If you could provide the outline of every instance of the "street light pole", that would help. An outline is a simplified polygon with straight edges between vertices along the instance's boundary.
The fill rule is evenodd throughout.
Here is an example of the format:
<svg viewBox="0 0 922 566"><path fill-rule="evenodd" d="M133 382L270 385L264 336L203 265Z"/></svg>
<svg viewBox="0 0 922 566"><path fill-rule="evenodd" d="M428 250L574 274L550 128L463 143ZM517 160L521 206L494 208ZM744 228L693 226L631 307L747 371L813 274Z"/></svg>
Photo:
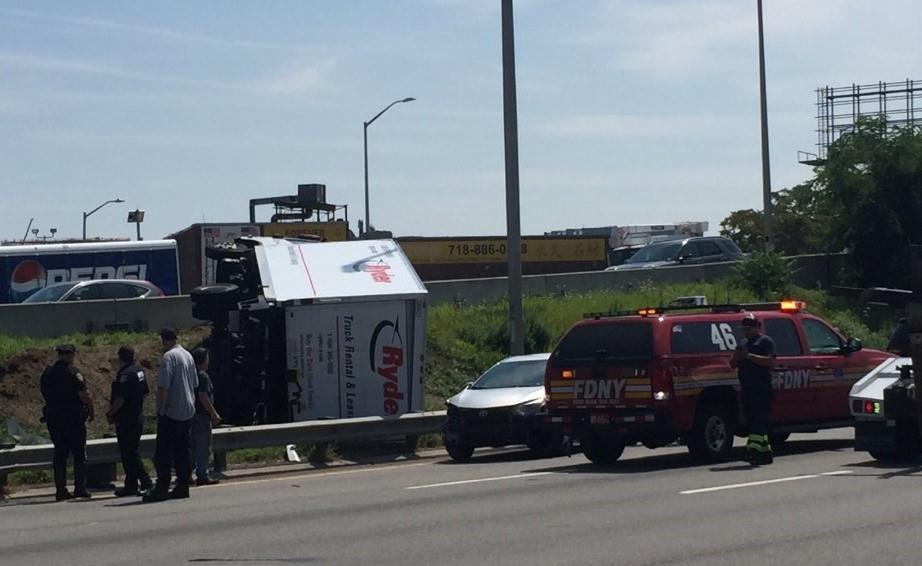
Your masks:
<svg viewBox="0 0 922 566"><path fill-rule="evenodd" d="M757 0L758 22L759 64L760 88L761 141L762 159L763 197L764 252L770 252L773 248L773 219L770 168L769 143L767 108L767 100L765 70L762 0Z"/></svg>
<svg viewBox="0 0 922 566"><path fill-rule="evenodd" d="M368 153L367 130L370 125L394 105L400 103L405 103L417 100L412 97L402 98L391 103L369 120L363 123L364 166L364 176L365 224L364 228L367 232L370 228L369 195L368 160Z"/></svg>
<svg viewBox="0 0 922 566"><path fill-rule="evenodd" d="M126 202L121 199L115 199L106 201L92 210L88 212L83 212L82 238L85 242L87 236L86 231L86 224L87 218L105 206L111 203L121 203Z"/></svg>
<svg viewBox="0 0 922 566"><path fill-rule="evenodd" d="M516 88L515 69L513 0L502 0L502 40L505 164L508 278L510 337L510 355L524 355L524 319L522 289L522 264L519 185Z"/></svg>

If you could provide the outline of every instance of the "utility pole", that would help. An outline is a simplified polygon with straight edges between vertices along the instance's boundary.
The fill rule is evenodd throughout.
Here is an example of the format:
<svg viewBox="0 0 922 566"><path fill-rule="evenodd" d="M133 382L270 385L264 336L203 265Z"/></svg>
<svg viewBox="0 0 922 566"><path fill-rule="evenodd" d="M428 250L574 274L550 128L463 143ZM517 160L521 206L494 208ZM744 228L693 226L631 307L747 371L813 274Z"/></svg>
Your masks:
<svg viewBox="0 0 922 566"><path fill-rule="evenodd" d="M762 0L757 0L758 22L759 66L760 88L761 138L763 190L763 211L764 233L764 251L769 252L773 250L773 225L769 146L765 68L764 43Z"/></svg>
<svg viewBox="0 0 922 566"><path fill-rule="evenodd" d="M502 43L503 65L504 121L507 237L508 282L510 339L510 355L520 355L524 353L524 318L522 298L522 262L519 187L517 122L516 88L515 69L513 4L512 0L502 0Z"/></svg>

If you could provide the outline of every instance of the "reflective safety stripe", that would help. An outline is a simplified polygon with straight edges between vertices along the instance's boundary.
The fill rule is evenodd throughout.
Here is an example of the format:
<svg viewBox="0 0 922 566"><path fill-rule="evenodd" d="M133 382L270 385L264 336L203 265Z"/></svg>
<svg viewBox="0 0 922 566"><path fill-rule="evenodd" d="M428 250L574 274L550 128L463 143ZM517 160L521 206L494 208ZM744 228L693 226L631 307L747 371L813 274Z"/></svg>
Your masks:
<svg viewBox="0 0 922 566"><path fill-rule="evenodd" d="M772 451L768 435L751 434L748 436L747 449L750 450L760 452L771 453Z"/></svg>

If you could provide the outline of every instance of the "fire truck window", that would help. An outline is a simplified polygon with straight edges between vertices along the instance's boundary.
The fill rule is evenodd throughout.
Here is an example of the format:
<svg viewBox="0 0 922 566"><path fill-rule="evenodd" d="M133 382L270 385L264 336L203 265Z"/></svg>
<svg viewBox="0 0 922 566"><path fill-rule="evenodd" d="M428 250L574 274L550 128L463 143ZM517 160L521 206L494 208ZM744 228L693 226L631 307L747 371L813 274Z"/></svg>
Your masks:
<svg viewBox="0 0 922 566"><path fill-rule="evenodd" d="M792 321L788 319L769 319L764 322L765 333L774 340L776 356L797 356L802 355L802 347L794 325Z"/></svg>
<svg viewBox="0 0 922 566"><path fill-rule="evenodd" d="M555 355L555 359L562 361L623 360L645 360L653 356L653 337L652 324L647 322L636 323L630 322L614 322L605 324L588 324L575 327L569 331L558 346Z"/></svg>
<svg viewBox="0 0 922 566"><path fill-rule="evenodd" d="M715 353L733 351L741 341L742 335L739 322L718 321L713 322L675 322L671 329L671 354L690 354Z"/></svg>
<svg viewBox="0 0 922 566"><path fill-rule="evenodd" d="M842 347L842 343L839 337L833 330L823 323L819 321L811 319L803 319L803 325L807 340L808 346L811 352L819 354L834 354L840 351Z"/></svg>

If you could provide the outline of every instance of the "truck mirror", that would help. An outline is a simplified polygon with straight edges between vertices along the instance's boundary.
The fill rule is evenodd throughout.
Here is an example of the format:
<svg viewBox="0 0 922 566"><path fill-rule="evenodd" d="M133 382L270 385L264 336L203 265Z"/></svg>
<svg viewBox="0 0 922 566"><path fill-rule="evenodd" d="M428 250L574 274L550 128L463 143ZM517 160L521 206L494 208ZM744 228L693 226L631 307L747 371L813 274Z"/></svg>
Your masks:
<svg viewBox="0 0 922 566"><path fill-rule="evenodd" d="M854 337L850 337L847 341L845 346L843 349L846 354L855 352L860 351L863 347L862 343L860 339Z"/></svg>

